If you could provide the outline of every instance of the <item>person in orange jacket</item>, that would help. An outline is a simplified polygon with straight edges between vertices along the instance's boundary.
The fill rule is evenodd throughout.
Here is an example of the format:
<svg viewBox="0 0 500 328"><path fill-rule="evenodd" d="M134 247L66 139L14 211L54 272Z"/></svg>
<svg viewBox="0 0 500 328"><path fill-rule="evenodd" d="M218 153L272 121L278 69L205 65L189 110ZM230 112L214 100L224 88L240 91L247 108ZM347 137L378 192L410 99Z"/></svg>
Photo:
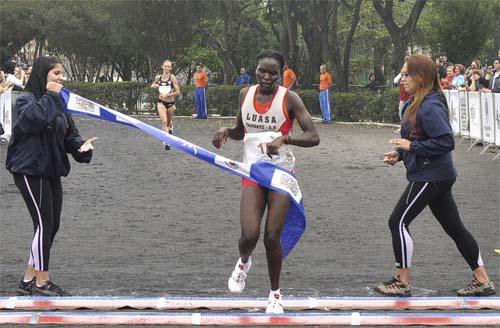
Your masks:
<svg viewBox="0 0 500 328"><path fill-rule="evenodd" d="M197 114L196 119L206 119L207 117L206 91L206 87L208 84L208 75L204 69L204 65L200 64L196 66L196 72L194 75L194 79L196 87L195 94L195 105L197 110Z"/></svg>
<svg viewBox="0 0 500 328"><path fill-rule="evenodd" d="M322 122L326 124L331 123L331 119L330 98L329 100L330 94L330 90L333 85L333 80L331 74L329 73L325 64L320 65L320 73L319 98L322 115Z"/></svg>

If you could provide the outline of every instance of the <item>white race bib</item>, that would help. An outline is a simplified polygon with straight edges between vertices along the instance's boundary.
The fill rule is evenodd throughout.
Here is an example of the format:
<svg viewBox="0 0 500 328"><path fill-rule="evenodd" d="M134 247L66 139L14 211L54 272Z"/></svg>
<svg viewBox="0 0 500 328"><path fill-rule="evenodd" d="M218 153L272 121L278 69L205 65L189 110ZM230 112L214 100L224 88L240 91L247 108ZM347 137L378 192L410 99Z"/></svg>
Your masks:
<svg viewBox="0 0 500 328"><path fill-rule="evenodd" d="M285 168L292 170L295 163L295 158L289 146L285 145L281 146L277 155L268 156L266 144L271 142L278 137L282 136L281 132L266 131L268 132L246 133L244 139L245 150L243 163L247 163L252 164L258 161L268 161Z"/></svg>
<svg viewBox="0 0 500 328"><path fill-rule="evenodd" d="M159 89L160 94L164 95L164 96L168 95L171 91L171 86L169 85L165 86L160 86Z"/></svg>

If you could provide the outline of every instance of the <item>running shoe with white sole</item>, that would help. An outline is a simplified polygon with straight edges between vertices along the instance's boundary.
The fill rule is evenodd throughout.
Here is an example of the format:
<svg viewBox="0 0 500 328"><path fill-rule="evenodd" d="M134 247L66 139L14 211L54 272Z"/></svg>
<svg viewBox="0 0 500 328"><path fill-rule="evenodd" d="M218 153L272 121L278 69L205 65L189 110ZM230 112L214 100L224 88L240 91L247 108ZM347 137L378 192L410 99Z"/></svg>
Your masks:
<svg viewBox="0 0 500 328"><path fill-rule="evenodd" d="M282 314L284 313L282 297L280 293L275 291L271 291L269 295L268 302L266 309L266 313L271 314Z"/></svg>
<svg viewBox="0 0 500 328"><path fill-rule="evenodd" d="M244 290L245 286L245 280L247 276L249 270L252 264L250 256L247 263L243 263L240 258L239 258L231 275L228 281L228 289L233 293L240 293Z"/></svg>

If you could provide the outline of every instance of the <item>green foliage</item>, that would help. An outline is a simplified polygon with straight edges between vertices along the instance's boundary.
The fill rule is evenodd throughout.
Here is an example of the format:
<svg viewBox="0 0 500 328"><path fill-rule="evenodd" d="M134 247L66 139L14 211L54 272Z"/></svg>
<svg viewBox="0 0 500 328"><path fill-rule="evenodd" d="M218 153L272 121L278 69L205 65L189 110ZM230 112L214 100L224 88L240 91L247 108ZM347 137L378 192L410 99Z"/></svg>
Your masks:
<svg viewBox="0 0 500 328"><path fill-rule="evenodd" d="M242 65L251 73L255 70L255 55L265 48L293 50L298 61L299 82L305 83L307 78L317 84L317 65L312 65L317 58L327 62L331 71L335 71L334 61L341 66L345 58L333 59L332 52L337 46L342 54L345 48L353 12L354 0L331 1L319 0L309 1L291 0L106 0L66 1L62 0L0 0L0 50L3 60L19 51L24 43L32 39L46 40L49 52L66 56L70 62L71 78L81 81L94 79L104 64L124 80L151 80L165 58L175 61L174 74L191 78L194 63L203 61L211 71L211 82L231 82ZM495 26L500 13L500 0L456 0L450 1L428 0L409 46L416 52L437 54L442 51L448 53L450 61L469 64L472 58L491 59L500 41ZM387 30L373 6L373 0L364 0L361 5L360 19L352 45L349 74L349 84L365 84L365 76L376 67L384 67L387 77L395 51ZM292 16L297 20L297 39L293 48L284 46L287 36L283 8L283 4L293 4ZM393 16L397 26L402 27L418 0L393 1ZM335 45L331 32L334 21L338 26ZM338 4L338 14L333 18L333 4ZM308 33L313 35L313 43L305 43ZM327 31L319 39L319 31ZM327 23L322 27L323 17ZM298 17L308 17L302 21Z"/></svg>
<svg viewBox="0 0 500 328"><path fill-rule="evenodd" d="M351 122L378 122L395 123L399 121L398 113L399 95L399 89L389 89L382 93L360 92L362 93L333 93L333 110L336 120Z"/></svg>
<svg viewBox="0 0 500 328"><path fill-rule="evenodd" d="M141 82L97 83L66 82L65 87L82 96L112 109L128 113L136 113L141 109L137 106L144 98L144 96L150 88L148 84Z"/></svg>
<svg viewBox="0 0 500 328"><path fill-rule="evenodd" d="M369 74L372 70L373 60L367 55L360 55L351 59L350 66L350 71L349 73L351 84L359 85L366 84L368 79Z"/></svg>
<svg viewBox="0 0 500 328"><path fill-rule="evenodd" d="M470 64L472 60L485 53L490 53L493 46L493 39L495 36L494 28L500 9L500 2L496 0L468 1L461 0L457 1L440 1L434 0L429 2L429 8L424 13L419 26L419 34L421 43L427 44L435 55L441 52L446 53L450 62L455 63Z"/></svg>
<svg viewBox="0 0 500 328"><path fill-rule="evenodd" d="M239 95L241 87L237 86L227 85L223 85L219 86L210 86L207 91L207 103L209 113L216 113L222 116L235 116L238 110L238 103Z"/></svg>
<svg viewBox="0 0 500 328"><path fill-rule="evenodd" d="M184 64L184 66L192 66L193 72L195 68L193 64L201 63L208 67L212 72L216 72L222 70L223 63L220 57L216 51L205 47L200 45L201 43L198 37L197 40L193 40L193 44L186 50L186 54L181 58L180 57L180 62ZM215 82L211 76L211 83Z"/></svg>
<svg viewBox="0 0 500 328"><path fill-rule="evenodd" d="M37 2L34 0L2 0L0 3L0 63L3 63L14 56L19 49L25 44L34 38L40 38L42 34L42 22L36 14Z"/></svg>
<svg viewBox="0 0 500 328"><path fill-rule="evenodd" d="M148 113L156 113L156 105L158 97L157 91L153 91L148 83L137 82L90 83L66 82L65 87L84 97L115 110L121 111L129 114ZM367 92L355 93L332 93L331 98L333 111L336 120L353 122L366 121L395 123L399 121L398 114L399 89L391 89L381 93L371 93ZM207 89L207 103L209 114L218 114L222 116L235 116L238 110L238 100L241 87L229 85L211 86ZM194 105L194 94L195 88L191 86L181 85L181 94L176 100L176 115L189 116L197 112ZM318 90L306 89L297 91L309 113L314 116L321 117Z"/></svg>

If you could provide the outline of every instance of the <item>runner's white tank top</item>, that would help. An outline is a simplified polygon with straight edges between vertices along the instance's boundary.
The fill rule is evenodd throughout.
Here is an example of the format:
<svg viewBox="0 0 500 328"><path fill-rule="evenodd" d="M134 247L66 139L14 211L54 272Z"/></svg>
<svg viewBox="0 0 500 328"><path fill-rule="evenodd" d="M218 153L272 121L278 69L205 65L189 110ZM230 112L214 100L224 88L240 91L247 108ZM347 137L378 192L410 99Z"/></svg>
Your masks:
<svg viewBox="0 0 500 328"><path fill-rule="evenodd" d="M256 93L258 85L249 87L242 104L241 112L243 124L245 128L245 135L244 139L245 147L243 162L248 163L253 163L261 160L270 161L282 167L292 170L294 169L295 159L292 149L289 145L283 145L279 150L279 154L272 157L272 160L266 153L266 148L265 144L272 141L279 136L291 134L294 120L290 118L286 106L286 97L289 89L279 86L270 105L263 110L257 110L255 105L256 101Z"/></svg>

